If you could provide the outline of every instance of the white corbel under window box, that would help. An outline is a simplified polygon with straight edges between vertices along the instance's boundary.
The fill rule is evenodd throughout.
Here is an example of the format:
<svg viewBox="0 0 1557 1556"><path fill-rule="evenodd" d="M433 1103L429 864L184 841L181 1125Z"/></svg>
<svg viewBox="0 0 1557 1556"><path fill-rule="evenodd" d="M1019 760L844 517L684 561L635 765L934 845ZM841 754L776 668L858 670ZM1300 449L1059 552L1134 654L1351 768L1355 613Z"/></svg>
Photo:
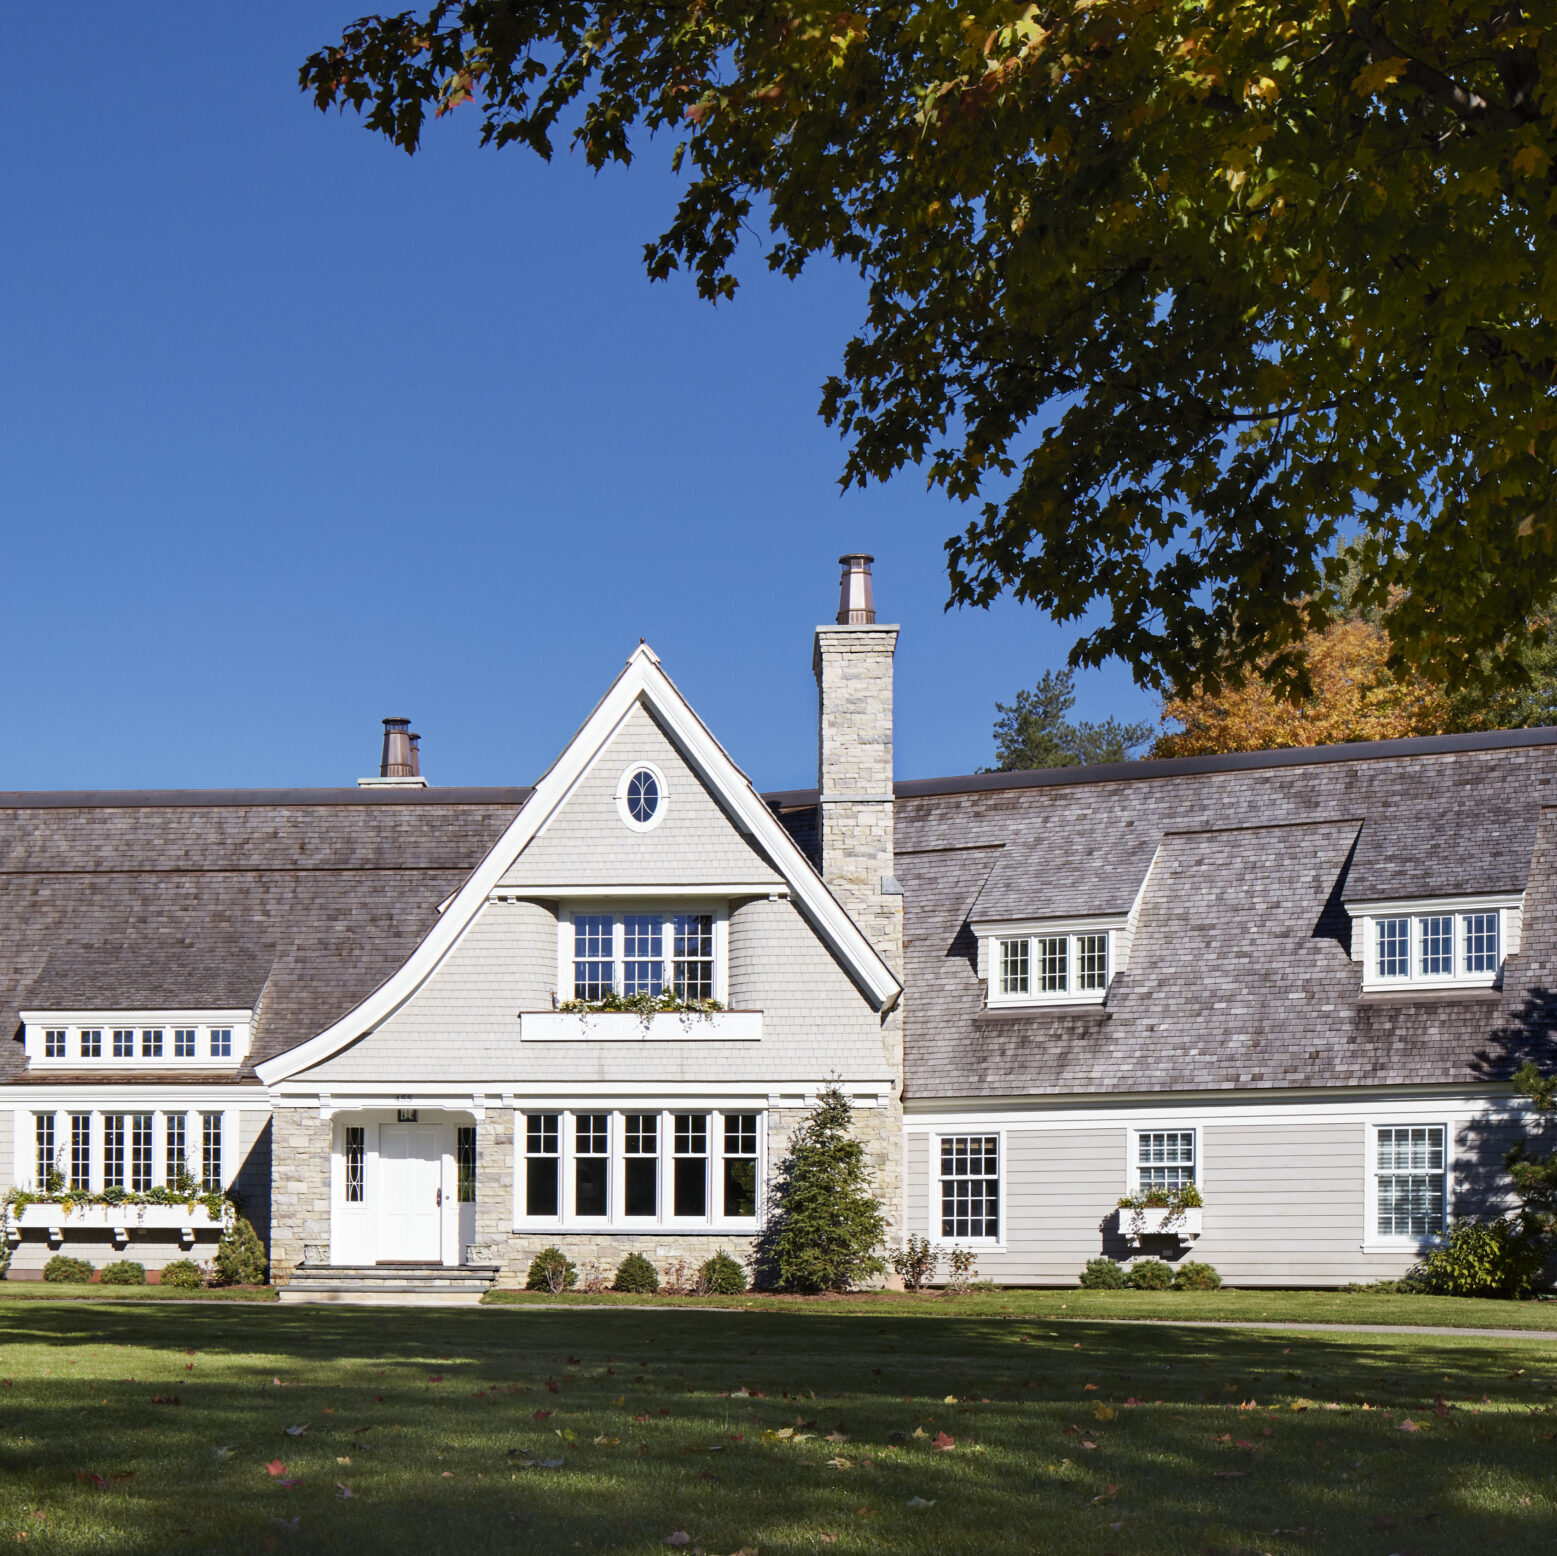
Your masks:
<svg viewBox="0 0 1557 1556"><path fill-rule="evenodd" d="M1118 1213L1118 1230L1128 1243L1138 1245L1142 1236L1174 1236L1184 1240L1198 1239L1202 1234L1203 1210L1197 1206L1176 1210L1165 1207L1132 1209L1121 1207Z"/></svg>
<svg viewBox="0 0 1557 1556"><path fill-rule="evenodd" d="M706 1012L690 1010L647 1014L635 1012L537 1012L520 1014L520 1041L584 1042L747 1041L761 1040L762 1013L757 1011L728 1011Z"/></svg>

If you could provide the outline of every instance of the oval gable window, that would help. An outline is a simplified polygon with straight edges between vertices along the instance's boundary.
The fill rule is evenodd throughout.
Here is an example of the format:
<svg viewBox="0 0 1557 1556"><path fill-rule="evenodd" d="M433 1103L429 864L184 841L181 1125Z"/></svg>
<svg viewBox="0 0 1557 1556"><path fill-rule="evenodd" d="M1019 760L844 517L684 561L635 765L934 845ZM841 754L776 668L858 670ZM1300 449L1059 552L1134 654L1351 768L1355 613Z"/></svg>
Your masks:
<svg viewBox="0 0 1557 1556"><path fill-rule="evenodd" d="M667 790L664 777L658 769L646 763L637 763L622 774L617 787L616 798L620 817L632 829L641 831L650 829L663 820L667 799Z"/></svg>
<svg viewBox="0 0 1557 1556"><path fill-rule="evenodd" d="M627 791L627 804L630 817L641 826L653 819L659 807L659 787L654 775L646 769L639 769L629 779Z"/></svg>

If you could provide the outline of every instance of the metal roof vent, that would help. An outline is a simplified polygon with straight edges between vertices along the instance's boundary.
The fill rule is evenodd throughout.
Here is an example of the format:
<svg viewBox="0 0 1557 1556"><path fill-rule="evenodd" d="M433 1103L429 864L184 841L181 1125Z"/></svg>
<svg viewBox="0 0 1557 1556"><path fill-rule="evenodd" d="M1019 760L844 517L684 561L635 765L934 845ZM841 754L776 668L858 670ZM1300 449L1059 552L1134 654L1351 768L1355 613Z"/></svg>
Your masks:
<svg viewBox="0 0 1557 1556"><path fill-rule="evenodd" d="M870 625L876 622L874 606L871 567L874 557L866 554L847 554L839 558L843 571L841 580L840 601L836 622L840 625Z"/></svg>
<svg viewBox="0 0 1557 1556"><path fill-rule="evenodd" d="M420 773L419 744L420 736L410 730L411 720L401 717L387 717L383 719L383 732L379 773L376 778L358 779L358 787L427 787L426 780Z"/></svg>

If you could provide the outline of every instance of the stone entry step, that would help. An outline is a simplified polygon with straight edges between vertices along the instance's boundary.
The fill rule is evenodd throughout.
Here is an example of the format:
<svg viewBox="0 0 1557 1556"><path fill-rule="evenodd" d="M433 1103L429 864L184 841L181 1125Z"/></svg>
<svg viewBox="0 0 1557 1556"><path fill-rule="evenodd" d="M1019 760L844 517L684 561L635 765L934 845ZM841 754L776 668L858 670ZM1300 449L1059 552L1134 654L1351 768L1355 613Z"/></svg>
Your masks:
<svg viewBox="0 0 1557 1556"><path fill-rule="evenodd" d="M483 1294L497 1283L497 1266L348 1266L300 1266L278 1294L282 1304L321 1303L404 1306L466 1306L479 1304Z"/></svg>

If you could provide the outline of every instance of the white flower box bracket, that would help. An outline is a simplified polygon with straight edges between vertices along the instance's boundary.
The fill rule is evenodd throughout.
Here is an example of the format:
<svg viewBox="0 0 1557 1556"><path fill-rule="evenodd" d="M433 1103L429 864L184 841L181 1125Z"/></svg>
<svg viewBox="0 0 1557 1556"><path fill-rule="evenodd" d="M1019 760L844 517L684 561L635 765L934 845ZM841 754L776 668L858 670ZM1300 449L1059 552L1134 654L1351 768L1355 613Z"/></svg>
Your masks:
<svg viewBox="0 0 1557 1556"><path fill-rule="evenodd" d="M1177 1210L1165 1208L1120 1209L1118 1213L1118 1229L1128 1243L1138 1246L1143 1236L1170 1236L1185 1240L1198 1239L1202 1233L1203 1209L1196 1207Z"/></svg>

